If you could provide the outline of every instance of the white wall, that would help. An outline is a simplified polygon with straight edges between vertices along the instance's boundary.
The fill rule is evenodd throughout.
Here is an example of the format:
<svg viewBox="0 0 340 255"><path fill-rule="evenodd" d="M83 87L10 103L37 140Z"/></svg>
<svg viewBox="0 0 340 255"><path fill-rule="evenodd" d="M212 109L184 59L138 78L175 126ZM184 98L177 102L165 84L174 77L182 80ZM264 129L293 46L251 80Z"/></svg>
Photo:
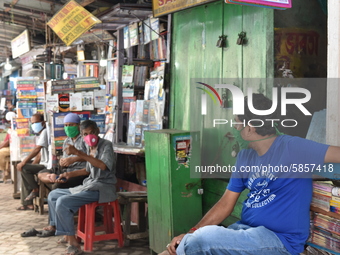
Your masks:
<svg viewBox="0 0 340 255"><path fill-rule="evenodd" d="M340 76L340 40L339 42L340 34L340 0L328 0L328 66L328 74L327 97L327 107L326 140L327 144L336 145L340 145L340 84L338 80Z"/></svg>

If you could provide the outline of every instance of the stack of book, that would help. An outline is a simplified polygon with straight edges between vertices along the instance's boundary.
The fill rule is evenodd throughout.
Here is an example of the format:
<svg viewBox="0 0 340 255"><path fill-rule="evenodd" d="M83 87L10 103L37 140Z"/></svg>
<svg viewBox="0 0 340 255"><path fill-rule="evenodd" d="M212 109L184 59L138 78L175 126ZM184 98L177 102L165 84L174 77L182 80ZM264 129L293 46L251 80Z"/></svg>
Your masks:
<svg viewBox="0 0 340 255"><path fill-rule="evenodd" d="M39 79L31 78L23 78L21 79L17 79L16 83L17 91L17 113L19 118L28 118L32 117L33 114L37 112L37 96L36 85L39 84Z"/></svg>
<svg viewBox="0 0 340 255"><path fill-rule="evenodd" d="M45 110L45 97L44 84L42 83L38 83L36 87L37 97L37 112L44 114Z"/></svg>
<svg viewBox="0 0 340 255"><path fill-rule="evenodd" d="M86 62L78 68L82 69L80 70L83 77L99 77L99 65L98 63Z"/></svg>
<svg viewBox="0 0 340 255"><path fill-rule="evenodd" d="M314 206L324 210L328 212L330 211L330 202L332 198L332 190L334 186L330 183L332 182L319 182L315 181L314 183L313 181L313 189L312 206Z"/></svg>
<svg viewBox="0 0 340 255"><path fill-rule="evenodd" d="M74 80L55 80L57 81L52 81L52 85L51 90L52 94L68 93L73 92L74 92L75 86Z"/></svg>
<svg viewBox="0 0 340 255"><path fill-rule="evenodd" d="M162 129L162 114L160 110L160 102L155 99L150 100L138 100L130 102L129 123L128 135L128 139L127 144L131 146L144 147L144 131L149 130L155 130Z"/></svg>
<svg viewBox="0 0 340 255"><path fill-rule="evenodd" d="M75 90L78 91L84 91L88 90L99 89L100 85L98 78L94 77L88 77L84 78L76 78L74 79L75 83Z"/></svg>
<svg viewBox="0 0 340 255"><path fill-rule="evenodd" d="M311 237L311 241L312 243L323 247L332 250L336 252L340 252L340 220L321 214L316 213L313 223L314 223L314 226Z"/></svg>

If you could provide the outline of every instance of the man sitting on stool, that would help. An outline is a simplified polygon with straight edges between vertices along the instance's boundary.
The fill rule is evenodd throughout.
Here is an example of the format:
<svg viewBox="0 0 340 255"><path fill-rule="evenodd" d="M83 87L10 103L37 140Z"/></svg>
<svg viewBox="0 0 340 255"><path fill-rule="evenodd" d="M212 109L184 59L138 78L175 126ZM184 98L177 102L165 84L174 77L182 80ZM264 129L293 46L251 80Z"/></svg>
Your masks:
<svg viewBox="0 0 340 255"><path fill-rule="evenodd" d="M59 188L68 188L77 186L82 184L84 179L90 174L85 170L86 161L80 157L75 155L68 155L65 150L63 152L63 156L60 160L59 163L62 168L60 173L76 171L78 175L70 178L66 181L59 178L57 179L58 175L47 169L43 170L38 173L38 178L43 182L47 184L54 183L52 189ZM78 115L74 113L68 113L64 118L64 129L67 137L63 145L63 149L65 149L68 145L72 145L78 150L86 153L86 148L85 143L80 133L79 127L80 119Z"/></svg>
<svg viewBox="0 0 340 255"><path fill-rule="evenodd" d="M98 137L99 131L96 123L90 120L86 120L81 123L80 127L81 133L87 145L87 153L77 150L72 144L65 148L66 153L75 155L87 161L85 170L91 174L84 180L83 185L67 189L57 189L53 190L49 193L48 200L50 220L50 225L55 227L56 231L55 235L66 235L66 238L70 245L67 249L66 254L82 254L80 246L75 236L74 219L74 215L81 206L94 202L103 203L113 201L117 198L115 187L116 180L115 173L113 146L111 142ZM74 171L61 174L59 178L64 177L67 179L73 176L76 172Z"/></svg>
<svg viewBox="0 0 340 255"><path fill-rule="evenodd" d="M46 128L46 124L44 120L44 116L38 113L36 113L31 117L32 129L34 133L38 134L38 139L35 147L31 153L21 162L17 166L17 170L21 172L22 181L21 186L21 200L22 206L18 207L17 210L34 210L32 200L39 195L39 188L37 183L35 179L35 174L44 169L48 167L49 159L49 154L48 150L49 142L48 134ZM32 164L28 163L34 158Z"/></svg>

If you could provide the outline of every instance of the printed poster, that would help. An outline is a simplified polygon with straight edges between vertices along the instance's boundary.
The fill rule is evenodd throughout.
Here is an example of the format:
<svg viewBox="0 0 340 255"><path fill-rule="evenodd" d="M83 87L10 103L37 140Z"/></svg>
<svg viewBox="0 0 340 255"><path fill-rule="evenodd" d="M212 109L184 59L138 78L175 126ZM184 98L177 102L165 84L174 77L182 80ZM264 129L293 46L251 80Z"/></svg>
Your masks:
<svg viewBox="0 0 340 255"><path fill-rule="evenodd" d="M80 92L76 92L78 93L70 93L70 111L82 111L82 93Z"/></svg>
<svg viewBox="0 0 340 255"><path fill-rule="evenodd" d="M46 111L49 112L49 111L52 112L59 112L59 99L58 94L50 95L51 94L46 94Z"/></svg>
<svg viewBox="0 0 340 255"><path fill-rule="evenodd" d="M70 98L69 94L60 94L58 95L59 99L59 111L62 112L69 112L70 108Z"/></svg>
<svg viewBox="0 0 340 255"><path fill-rule="evenodd" d="M91 92L82 92L82 109L85 110L94 110L94 94L91 90Z"/></svg>
<svg viewBox="0 0 340 255"><path fill-rule="evenodd" d="M105 108L106 106L106 97L105 90L101 89L103 90L94 90L94 107L97 108Z"/></svg>

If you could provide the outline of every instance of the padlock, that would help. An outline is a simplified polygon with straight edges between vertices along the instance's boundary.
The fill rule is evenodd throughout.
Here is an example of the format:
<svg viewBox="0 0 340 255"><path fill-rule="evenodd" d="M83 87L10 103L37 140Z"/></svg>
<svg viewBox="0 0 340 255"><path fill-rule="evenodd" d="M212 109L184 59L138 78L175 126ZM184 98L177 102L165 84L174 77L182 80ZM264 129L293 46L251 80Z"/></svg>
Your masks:
<svg viewBox="0 0 340 255"><path fill-rule="evenodd" d="M246 32L242 32L238 34L239 38L237 40L237 45L241 45L245 44L246 38Z"/></svg>

